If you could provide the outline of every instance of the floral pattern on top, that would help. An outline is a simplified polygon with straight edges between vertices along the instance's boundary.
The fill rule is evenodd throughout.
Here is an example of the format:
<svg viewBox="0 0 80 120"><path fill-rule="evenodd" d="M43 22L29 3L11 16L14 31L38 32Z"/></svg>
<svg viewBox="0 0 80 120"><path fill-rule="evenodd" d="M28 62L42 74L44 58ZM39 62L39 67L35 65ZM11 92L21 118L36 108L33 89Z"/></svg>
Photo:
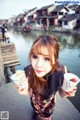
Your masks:
<svg viewBox="0 0 80 120"><path fill-rule="evenodd" d="M35 112L41 116L44 117L50 117L53 113L56 101L56 97L55 94L52 94L50 98L46 99L42 99L43 97L41 94L36 92L37 93L33 93L33 91L31 88L29 92L30 94L30 98L32 107L33 107Z"/></svg>

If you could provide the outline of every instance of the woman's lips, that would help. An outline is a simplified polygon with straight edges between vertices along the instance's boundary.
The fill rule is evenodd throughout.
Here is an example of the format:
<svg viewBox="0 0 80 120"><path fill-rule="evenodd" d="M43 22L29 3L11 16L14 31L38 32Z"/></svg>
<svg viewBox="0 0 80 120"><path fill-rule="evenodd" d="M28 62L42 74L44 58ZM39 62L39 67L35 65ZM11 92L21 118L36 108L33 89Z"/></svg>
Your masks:
<svg viewBox="0 0 80 120"><path fill-rule="evenodd" d="M41 73L43 71L40 70L36 70L37 73Z"/></svg>

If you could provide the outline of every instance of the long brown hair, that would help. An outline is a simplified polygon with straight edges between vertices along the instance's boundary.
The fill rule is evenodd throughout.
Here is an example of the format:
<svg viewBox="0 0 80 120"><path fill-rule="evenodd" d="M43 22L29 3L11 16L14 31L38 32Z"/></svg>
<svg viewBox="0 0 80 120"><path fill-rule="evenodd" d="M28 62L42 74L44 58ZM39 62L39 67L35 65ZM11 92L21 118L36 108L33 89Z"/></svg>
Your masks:
<svg viewBox="0 0 80 120"><path fill-rule="evenodd" d="M29 56L30 61L31 61L31 57L34 53L41 54L43 54L41 52L41 48L44 47L46 47L48 50L50 58L51 65L53 69L51 70L56 70L57 69L56 65L57 67L58 59L59 50L59 46L58 42L54 36L50 35L40 35L40 37L39 35L33 43L30 51ZM30 79L29 84L29 88L31 88L31 86L34 90L35 91L39 91L40 93L41 89L41 85L42 87L44 84L45 88L49 88L48 87L47 81L43 78L39 78L36 76L34 71L32 67L28 70L30 71L29 74L29 81ZM53 64L52 60L52 56L54 56L55 60L55 64Z"/></svg>

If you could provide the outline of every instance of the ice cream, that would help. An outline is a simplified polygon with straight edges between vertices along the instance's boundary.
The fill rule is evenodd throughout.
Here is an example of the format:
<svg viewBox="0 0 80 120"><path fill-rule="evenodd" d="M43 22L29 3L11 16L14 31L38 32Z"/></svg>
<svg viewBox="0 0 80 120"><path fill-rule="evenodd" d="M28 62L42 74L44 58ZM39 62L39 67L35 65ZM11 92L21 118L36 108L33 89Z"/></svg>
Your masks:
<svg viewBox="0 0 80 120"><path fill-rule="evenodd" d="M69 92L73 90L76 85L77 87L77 85L80 81L79 77L77 75L70 73L65 73L64 75L64 79L63 86L62 87L64 91Z"/></svg>
<svg viewBox="0 0 80 120"><path fill-rule="evenodd" d="M17 70L16 73L11 76L11 78L17 85L20 89L23 89L24 87L28 87L28 82L26 77L24 71L20 70Z"/></svg>

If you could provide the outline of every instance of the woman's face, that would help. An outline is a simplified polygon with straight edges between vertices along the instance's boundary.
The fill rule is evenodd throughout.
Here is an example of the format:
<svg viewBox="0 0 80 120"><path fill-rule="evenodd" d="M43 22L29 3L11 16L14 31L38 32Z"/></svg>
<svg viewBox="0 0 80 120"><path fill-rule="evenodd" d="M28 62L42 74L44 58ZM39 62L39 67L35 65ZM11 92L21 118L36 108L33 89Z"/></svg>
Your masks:
<svg viewBox="0 0 80 120"><path fill-rule="evenodd" d="M52 70L52 66L51 65L49 53L46 47L39 48L41 49L41 54L39 54L35 52L31 57L31 63L37 77L43 77L44 76ZM55 63L54 56L52 56L52 61L54 65Z"/></svg>

